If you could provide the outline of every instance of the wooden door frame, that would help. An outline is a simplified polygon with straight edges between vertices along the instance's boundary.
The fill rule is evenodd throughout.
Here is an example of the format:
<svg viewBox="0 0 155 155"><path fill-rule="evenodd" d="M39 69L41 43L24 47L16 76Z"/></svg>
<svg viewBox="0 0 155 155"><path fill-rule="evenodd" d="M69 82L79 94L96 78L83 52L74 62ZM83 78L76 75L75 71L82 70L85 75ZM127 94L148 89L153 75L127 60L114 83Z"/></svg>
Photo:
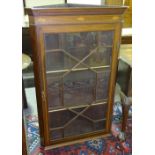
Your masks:
<svg viewBox="0 0 155 155"><path fill-rule="evenodd" d="M65 142L65 140L63 141L58 141L55 143L51 142L49 138L49 130L48 123L45 122L49 122L48 117L48 111L47 92L46 74L45 65L45 54L43 42L44 42L44 37L43 37L45 33L52 33L69 32L67 33L73 32L100 31L113 30L115 31L114 36L114 40L112 52L113 54L112 60L113 60L111 65L112 69L110 77L109 95L108 106L107 120L106 127L106 131L105 133L109 133L110 131L111 126L113 98L114 92L117 67L118 59L117 61L119 47L120 41L121 25L120 23L106 24L94 24L96 23L90 25L84 24L86 25L55 25L41 26L37 27L37 34L38 42L37 40L38 50L38 57L40 62L38 70L40 70L41 75L40 76L41 88L40 93L41 91L41 100L42 114L39 111L39 115L42 115L41 120L39 121L43 121L43 127L39 130L43 130L42 135L40 136L44 136L44 142L42 142L43 147L44 146L48 146L52 144L56 144L61 142ZM68 140L75 140L75 139L71 137L72 138L68 138ZM94 134L89 134L89 136L93 135ZM99 134L95 134L94 137L95 135L97 136ZM109 28L112 27L114 28Z"/></svg>

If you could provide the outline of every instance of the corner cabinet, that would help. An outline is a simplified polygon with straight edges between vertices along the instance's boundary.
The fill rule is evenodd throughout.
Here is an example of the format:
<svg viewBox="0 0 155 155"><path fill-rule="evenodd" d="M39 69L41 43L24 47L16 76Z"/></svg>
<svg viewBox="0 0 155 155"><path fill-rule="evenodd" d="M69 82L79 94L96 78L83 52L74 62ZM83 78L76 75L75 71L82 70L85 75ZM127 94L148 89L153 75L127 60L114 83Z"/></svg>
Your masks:
<svg viewBox="0 0 155 155"><path fill-rule="evenodd" d="M34 53L33 54L36 90L41 140L41 145L46 148L69 143L87 139L94 137L101 136L110 133L113 101L117 66L117 60L121 37L122 17L126 7L107 7L66 4L64 5L59 5L26 9L29 15L31 39Z"/></svg>

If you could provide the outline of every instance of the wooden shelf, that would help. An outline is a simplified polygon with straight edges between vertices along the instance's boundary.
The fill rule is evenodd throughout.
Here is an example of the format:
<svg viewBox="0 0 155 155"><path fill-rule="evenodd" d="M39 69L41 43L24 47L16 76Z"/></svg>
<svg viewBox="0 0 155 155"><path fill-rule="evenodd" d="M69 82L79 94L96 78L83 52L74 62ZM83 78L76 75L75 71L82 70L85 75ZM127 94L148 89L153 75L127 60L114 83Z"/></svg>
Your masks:
<svg viewBox="0 0 155 155"><path fill-rule="evenodd" d="M46 74L59 73L67 72L71 70L72 71L78 71L89 70L90 69L95 71L95 69L100 69L104 68L102 69L106 68L110 68L112 66L108 65L106 65L104 66L93 67L87 68L79 68L69 69L55 70L51 71L47 71Z"/></svg>
<svg viewBox="0 0 155 155"><path fill-rule="evenodd" d="M78 105L74 106L70 106L62 107L53 108L49 108L48 112L50 113L53 112L61 111L70 109L81 108L88 106L90 105L88 104L82 104L84 105L80 105L76 106ZM105 104L107 104L107 99L103 100L102 101L91 104L93 106Z"/></svg>

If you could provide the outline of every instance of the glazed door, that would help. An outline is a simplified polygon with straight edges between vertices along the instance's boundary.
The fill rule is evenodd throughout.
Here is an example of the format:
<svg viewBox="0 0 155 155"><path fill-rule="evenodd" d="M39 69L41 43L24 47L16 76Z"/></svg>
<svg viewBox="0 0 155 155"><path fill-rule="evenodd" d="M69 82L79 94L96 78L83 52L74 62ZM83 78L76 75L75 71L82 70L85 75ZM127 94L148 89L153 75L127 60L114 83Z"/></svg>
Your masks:
<svg viewBox="0 0 155 155"><path fill-rule="evenodd" d="M49 137L50 141L56 141L62 140L73 137L77 137L99 132L106 130L107 124L108 101L109 87L111 71L112 53L113 49L114 33L114 29L108 30L98 30L86 31L81 29L81 31L76 27L78 31L72 32L68 29L68 32L61 30L62 32L57 31L53 31L44 32L43 35L44 44L43 47L44 48L46 89L48 110L48 125Z"/></svg>

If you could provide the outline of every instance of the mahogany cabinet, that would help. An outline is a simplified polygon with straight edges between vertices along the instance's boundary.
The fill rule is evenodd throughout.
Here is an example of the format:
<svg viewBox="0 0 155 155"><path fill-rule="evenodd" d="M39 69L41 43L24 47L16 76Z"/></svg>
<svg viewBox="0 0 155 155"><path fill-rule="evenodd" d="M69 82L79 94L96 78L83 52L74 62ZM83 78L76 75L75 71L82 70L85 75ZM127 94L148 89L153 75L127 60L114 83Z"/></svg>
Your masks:
<svg viewBox="0 0 155 155"><path fill-rule="evenodd" d="M64 143L76 141L104 135L110 133L112 111L113 99L117 66L117 60L120 43L122 23L123 22L122 15L126 9L126 7L116 7L76 5L72 4L66 4L64 5L46 6L27 9L29 15L31 39L33 46L34 69L35 75L35 81L38 109L41 140L41 145L46 148L53 147L56 145L63 145Z"/></svg>

